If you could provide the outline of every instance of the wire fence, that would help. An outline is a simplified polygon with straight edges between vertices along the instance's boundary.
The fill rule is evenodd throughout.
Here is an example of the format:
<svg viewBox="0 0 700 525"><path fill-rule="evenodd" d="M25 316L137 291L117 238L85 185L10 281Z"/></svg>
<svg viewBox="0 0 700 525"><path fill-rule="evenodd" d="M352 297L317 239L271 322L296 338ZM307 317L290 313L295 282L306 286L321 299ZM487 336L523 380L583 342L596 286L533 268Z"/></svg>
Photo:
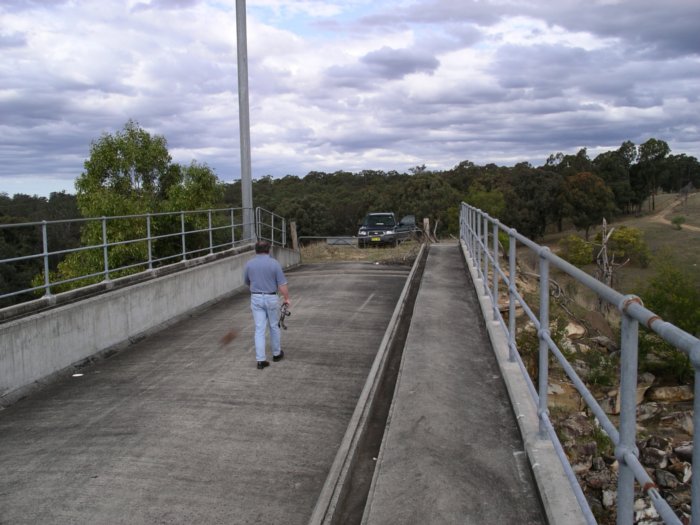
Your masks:
<svg viewBox="0 0 700 525"><path fill-rule="evenodd" d="M656 510L665 523L681 525L681 521L661 494L658 487L640 462L637 444L637 420L638 331L640 323L689 357L695 372L693 421L694 429L700 428L700 340L661 318L643 306L642 301L637 296L621 294L537 244L502 224L476 208L462 202L460 213L460 237L466 245L472 262L483 284L483 294L489 296L492 306L493 320L498 322L508 339L510 360L519 364L538 410L541 439L551 439L560 458L587 522L592 524L596 522L552 425L548 410L549 364L550 353L560 365L615 447L615 456L619 463L617 487L617 524L632 524L634 519L635 480L652 502ZM619 428L615 426L552 338L550 331L550 299L549 282L550 267L557 268L591 290L602 300L618 311L621 319L620 355L620 405ZM526 370L516 344L516 309L519 305L536 328L539 342L539 360L536 388ZM539 261L539 315L528 305L516 284L517 250L518 243L536 255ZM691 489L692 524L700 525L700 482L693 475ZM499 253L499 233L504 233L508 239L508 268L502 268ZM498 301L501 285L508 295L507 321L499 309Z"/></svg>

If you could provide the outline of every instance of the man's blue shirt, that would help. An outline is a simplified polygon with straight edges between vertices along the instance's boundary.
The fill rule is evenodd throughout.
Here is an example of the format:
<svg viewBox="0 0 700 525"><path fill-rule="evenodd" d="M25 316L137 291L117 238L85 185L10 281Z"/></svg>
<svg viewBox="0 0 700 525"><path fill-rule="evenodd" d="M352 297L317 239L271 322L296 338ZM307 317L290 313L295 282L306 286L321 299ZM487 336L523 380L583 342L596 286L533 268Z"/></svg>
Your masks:
<svg viewBox="0 0 700 525"><path fill-rule="evenodd" d="M267 254L257 254L255 257L247 262L244 276L245 284L249 286L252 293L270 293L277 292L279 286L287 284L287 281L279 262L271 257Z"/></svg>

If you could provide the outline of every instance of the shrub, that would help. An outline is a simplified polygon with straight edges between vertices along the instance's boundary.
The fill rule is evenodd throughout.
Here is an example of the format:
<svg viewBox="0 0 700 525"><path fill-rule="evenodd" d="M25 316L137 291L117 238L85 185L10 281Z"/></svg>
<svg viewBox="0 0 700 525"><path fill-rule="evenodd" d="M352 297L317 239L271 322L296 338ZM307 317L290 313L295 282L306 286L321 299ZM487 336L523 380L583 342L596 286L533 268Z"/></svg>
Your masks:
<svg viewBox="0 0 700 525"><path fill-rule="evenodd" d="M560 254L561 257L575 266L580 267L589 264L593 261L593 249L592 245L576 235L570 235L558 241L561 249Z"/></svg>
<svg viewBox="0 0 700 525"><path fill-rule="evenodd" d="M650 259L650 254L648 246L644 240L641 230L633 227L620 226L613 231L608 243L608 256L612 258L617 262L623 262L628 259L631 263L639 266L645 268L649 265ZM599 232L596 238L596 242L600 244L603 238Z"/></svg>
<svg viewBox="0 0 700 525"><path fill-rule="evenodd" d="M682 229L682 223L683 225L686 221L686 220L684 216L676 216L671 221L675 228L675 229L680 230Z"/></svg>

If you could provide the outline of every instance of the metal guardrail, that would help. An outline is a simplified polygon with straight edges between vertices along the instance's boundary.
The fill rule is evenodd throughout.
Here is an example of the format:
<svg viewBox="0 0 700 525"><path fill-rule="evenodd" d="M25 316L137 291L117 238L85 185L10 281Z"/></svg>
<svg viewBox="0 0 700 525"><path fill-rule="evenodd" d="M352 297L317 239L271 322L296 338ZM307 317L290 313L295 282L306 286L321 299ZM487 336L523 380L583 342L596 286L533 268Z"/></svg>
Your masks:
<svg viewBox="0 0 700 525"><path fill-rule="evenodd" d="M269 211L262 208L258 207L255 214L256 235L258 239L269 241L271 244L276 245L286 246L286 222L284 218Z"/></svg>
<svg viewBox="0 0 700 525"><path fill-rule="evenodd" d="M483 283L483 292L491 301L494 321L498 322L508 339L510 361L518 363L525 377L534 401L538 407L541 439L551 439L566 471L587 522L592 524L596 522L551 423L548 412L549 351L555 357L585 402L615 446L615 456L619 463L617 494L617 521L618 525L634 523L634 485L636 480L649 498L665 523L681 525L681 521L661 495L658 488L638 459L639 452L636 446L636 394L638 367L638 329L640 323L659 335L662 339L690 357L695 373L693 417L694 429L700 428L700 339L665 321L644 306L638 296L621 294L532 241L478 209L462 202L460 212L460 237L466 245L471 259ZM551 265L564 272L594 292L602 299L619 311L621 318L620 410L619 430L614 425L552 339L549 327L549 273ZM516 243L528 248L539 257L539 316L528 306L516 286ZM539 340L539 371L536 389L525 368L516 345L516 307L518 303L536 327ZM691 488L692 525L700 525L700 480L693 476ZM498 232L507 233L509 240L508 269L500 268ZM505 284L509 299L507 324L498 308L499 284ZM693 447L693 466L696 457Z"/></svg>
<svg viewBox="0 0 700 525"><path fill-rule="evenodd" d="M250 240L242 237L247 227L251 232L253 227L244 223L245 210L241 208L219 209L160 213L10 224L0 224L0 234L8 230L28 229L33 230L30 235L37 236L42 251L0 260L0 267L30 261L41 261L41 276L42 284L9 292L0 290L0 299L23 295L35 295L43 290L45 298L52 298L52 288L78 281L83 281L101 277L103 282L109 282L113 275L126 272L137 273L134 269L147 272L157 266L162 266L227 250ZM71 253L92 252L93 256L101 259L100 270L69 278L52 280L51 266ZM79 224L84 232L90 227L99 240L88 245L65 249L57 249L49 244L49 233L51 229L68 224ZM286 219L257 207L255 215L255 231L259 239L265 239L276 245L286 246ZM129 263L120 266L110 267L110 254L116 249L128 249L132 249ZM162 249L166 243L170 243L167 249Z"/></svg>

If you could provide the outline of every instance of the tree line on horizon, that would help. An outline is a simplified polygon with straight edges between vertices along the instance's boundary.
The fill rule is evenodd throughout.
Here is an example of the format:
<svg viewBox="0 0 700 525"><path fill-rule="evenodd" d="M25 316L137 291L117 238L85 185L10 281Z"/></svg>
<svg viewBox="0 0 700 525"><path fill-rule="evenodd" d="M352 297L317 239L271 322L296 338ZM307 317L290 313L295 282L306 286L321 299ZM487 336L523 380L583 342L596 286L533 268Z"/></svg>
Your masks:
<svg viewBox="0 0 700 525"><path fill-rule="evenodd" d="M478 165L466 160L448 170L430 171L424 165L410 168L407 172L368 170L358 172L338 171L331 173L312 171L304 176L289 175L278 178L266 176L253 180L253 202L257 205L296 222L299 236L354 235L363 216L369 211L391 211L400 216L412 214L419 220L426 216L436 225L438 235L457 234L459 202L465 201L536 241L553 228L560 230L569 223L588 237L589 229L603 220L640 212L646 201L652 209L657 191L677 192L689 187L700 188L700 162L690 155L672 154L667 142L653 138L639 145L626 141L616 150L604 152L591 159L584 147L574 154L553 153L540 167L524 162L510 167L493 164ZM241 182L223 183L209 166L194 161L188 165L173 164L164 136L152 135L131 120L115 134L104 134L91 144L90 155L76 181L76 195L58 191L47 197L0 193L0 223L8 223L235 207L241 207ZM19 253L41 253L36 239L25 238L11 229L0 229L0 259L15 257ZM93 242L101 233L89 227L67 226L49 242L54 251ZM21 271L0 264L0 289L7 290L41 270L28 263ZM82 269L92 263L78 253L61 268L51 268L71 275L71 266ZM124 262L138 254L123 253ZM130 232L114 232L118 237Z"/></svg>

